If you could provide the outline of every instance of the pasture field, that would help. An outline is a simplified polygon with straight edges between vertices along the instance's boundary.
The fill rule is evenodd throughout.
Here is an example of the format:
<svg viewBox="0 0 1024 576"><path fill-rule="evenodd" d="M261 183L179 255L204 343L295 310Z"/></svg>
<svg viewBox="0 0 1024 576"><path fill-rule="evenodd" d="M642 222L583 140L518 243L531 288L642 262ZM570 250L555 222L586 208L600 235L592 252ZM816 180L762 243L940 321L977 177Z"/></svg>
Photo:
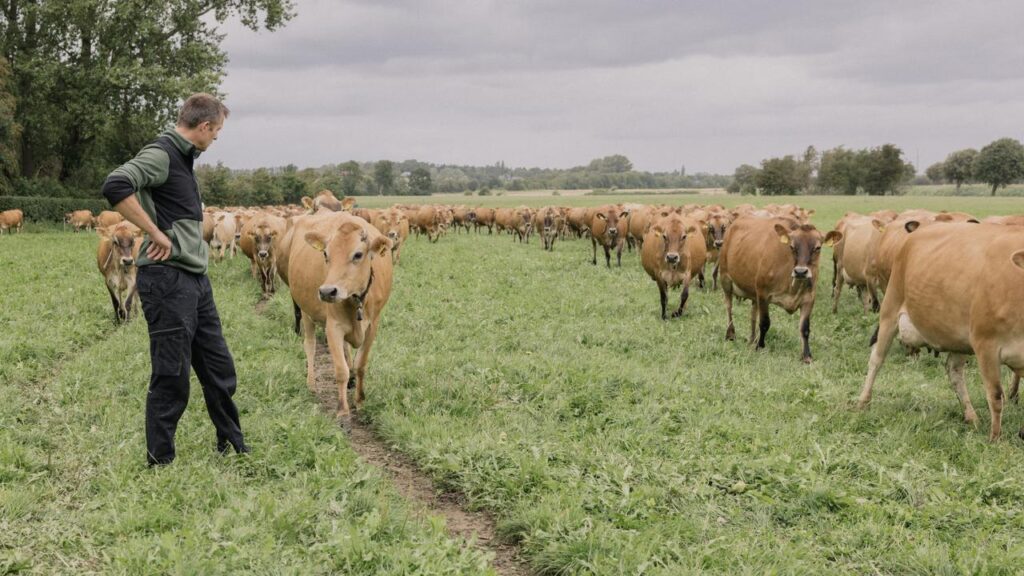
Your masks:
<svg viewBox="0 0 1024 576"><path fill-rule="evenodd" d="M853 409L867 367L868 343L875 321L846 290L838 315L830 313L831 251L823 251L811 332L812 365L801 365L797 319L774 307L766 351L755 352L743 342L749 303L736 305L739 342L726 342L722 292L693 290L683 318L661 321L656 288L633 253L623 255L623 268L590 265L590 240L559 241L551 254L504 236L449 233L436 244L409 238L367 374L367 403L362 415L387 442L408 455L443 486L464 493L470 505L494 513L503 537L519 544L532 568L543 574L818 573L1019 573L1024 561L1024 444L1014 433L1024 422L1020 406L1007 406L1002 441L987 442L988 413L977 373L970 364L967 382L982 420L978 429L965 425L940 360L925 354L913 359L894 348L878 380L870 410ZM0 286L5 292L0 345L0 571L59 572L487 573L486 557L447 537L438 522L414 517L378 473L355 460L343 433L318 411L305 387L301 341L290 331L291 303L280 291L259 315L253 310L259 291L242 256L210 269L226 333L240 372L238 400L253 456L219 458L197 389L180 427L178 463L157 473L144 468L142 417L148 362L144 322L117 329L94 261L95 235L46 233L0 238ZM825 232L847 211L913 207L969 211L978 216L1024 212L1020 200L1005 198L774 198L661 196L625 198L629 202L794 202L816 211L813 221ZM427 201L496 205L605 204L616 197L506 197L439 197ZM366 207L389 205L394 198L359 198Z"/></svg>

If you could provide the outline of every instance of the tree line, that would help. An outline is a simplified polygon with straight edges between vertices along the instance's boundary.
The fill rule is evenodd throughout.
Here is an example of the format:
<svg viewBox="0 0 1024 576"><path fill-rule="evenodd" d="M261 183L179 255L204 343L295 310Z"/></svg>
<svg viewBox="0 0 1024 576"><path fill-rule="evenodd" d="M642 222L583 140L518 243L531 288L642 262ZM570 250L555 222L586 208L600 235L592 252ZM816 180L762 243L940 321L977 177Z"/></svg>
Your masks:
<svg viewBox="0 0 1024 576"><path fill-rule="evenodd" d="M916 167L903 159L903 151L892 143L877 147L854 150L840 146L820 153L812 146L808 147L802 156L790 155L762 160L760 167L744 164L736 168L727 189L730 193L772 195L814 194L873 195L899 194L904 186L912 182L922 183L915 179ZM982 182L990 185L993 197L999 188L1024 179L1024 145L1011 138L1002 138L991 143L980 150L967 149L953 152L943 161L930 166L925 172L927 180L923 183L956 183L957 193L964 182Z"/></svg>

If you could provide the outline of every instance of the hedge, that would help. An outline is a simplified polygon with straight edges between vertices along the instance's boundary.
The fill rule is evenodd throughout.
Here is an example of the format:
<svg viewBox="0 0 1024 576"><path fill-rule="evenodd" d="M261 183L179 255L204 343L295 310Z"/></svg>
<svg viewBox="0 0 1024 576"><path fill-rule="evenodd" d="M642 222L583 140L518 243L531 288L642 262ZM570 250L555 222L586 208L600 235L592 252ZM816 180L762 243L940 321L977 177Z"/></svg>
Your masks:
<svg viewBox="0 0 1024 576"><path fill-rule="evenodd" d="M74 210L88 209L95 215L102 211L111 209L107 201L102 199L88 198L59 198L24 196L0 196L0 211L18 208L23 211L25 219L38 222L43 221L62 222L65 214Z"/></svg>

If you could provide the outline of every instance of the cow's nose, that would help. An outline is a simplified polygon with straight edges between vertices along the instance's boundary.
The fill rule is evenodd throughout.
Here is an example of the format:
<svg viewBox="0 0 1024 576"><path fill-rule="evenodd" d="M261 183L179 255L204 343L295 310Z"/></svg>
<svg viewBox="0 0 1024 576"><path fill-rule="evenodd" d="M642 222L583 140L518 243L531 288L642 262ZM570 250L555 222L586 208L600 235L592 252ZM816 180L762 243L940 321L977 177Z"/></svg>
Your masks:
<svg viewBox="0 0 1024 576"><path fill-rule="evenodd" d="M667 253L666 256L666 261L671 264L676 264L680 261L680 257L678 253Z"/></svg>
<svg viewBox="0 0 1024 576"><path fill-rule="evenodd" d="M612 227L614 228L608 228L608 234L613 236L617 235L618 231L617 228Z"/></svg>
<svg viewBox="0 0 1024 576"><path fill-rule="evenodd" d="M715 240L714 242L714 246L717 248L721 248L724 243L724 241L720 240Z"/></svg>
<svg viewBox="0 0 1024 576"><path fill-rule="evenodd" d="M793 273L794 276L800 278L805 278L809 276L809 271L808 267L804 266L798 266L794 268Z"/></svg>
<svg viewBox="0 0 1024 576"><path fill-rule="evenodd" d="M134 259L132 258L121 258L121 260L122 264L126 266L130 266L134 263Z"/></svg>
<svg viewBox="0 0 1024 576"><path fill-rule="evenodd" d="M264 250L262 250L258 252L258 254L259 258L263 259L267 258L268 254L268 252Z"/></svg>
<svg viewBox="0 0 1024 576"><path fill-rule="evenodd" d="M321 300L328 302L333 301L337 297L338 293L338 287L331 285L326 285L319 288L319 295Z"/></svg>
<svg viewBox="0 0 1024 576"><path fill-rule="evenodd" d="M234 236L234 237L236 240L240 239L241 235L240 233L236 233Z"/></svg>
<svg viewBox="0 0 1024 576"><path fill-rule="evenodd" d="M390 231L387 236L393 240L397 238L398 237L398 233L394 231Z"/></svg>

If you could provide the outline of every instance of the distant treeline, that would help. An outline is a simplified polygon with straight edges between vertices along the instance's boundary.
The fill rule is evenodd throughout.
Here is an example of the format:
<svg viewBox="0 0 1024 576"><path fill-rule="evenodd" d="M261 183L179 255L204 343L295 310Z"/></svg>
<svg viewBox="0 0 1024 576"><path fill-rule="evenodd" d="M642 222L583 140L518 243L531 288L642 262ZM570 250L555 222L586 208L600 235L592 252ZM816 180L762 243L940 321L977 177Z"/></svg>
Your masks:
<svg viewBox="0 0 1024 576"><path fill-rule="evenodd" d="M1024 180L1024 145L1012 138L1002 138L991 143L980 150L966 149L951 153L944 161L930 166L923 176L916 176L916 168L910 163L903 160L903 151L892 143L873 148L855 150L838 147L820 153L812 146L808 147L802 156L787 156L762 160L760 168L745 163L736 169L727 190L732 193L770 195L814 194L874 195L901 194L907 184L928 184L955 183L957 194L964 182L984 183L991 187L991 195L995 195L999 188Z"/></svg>

